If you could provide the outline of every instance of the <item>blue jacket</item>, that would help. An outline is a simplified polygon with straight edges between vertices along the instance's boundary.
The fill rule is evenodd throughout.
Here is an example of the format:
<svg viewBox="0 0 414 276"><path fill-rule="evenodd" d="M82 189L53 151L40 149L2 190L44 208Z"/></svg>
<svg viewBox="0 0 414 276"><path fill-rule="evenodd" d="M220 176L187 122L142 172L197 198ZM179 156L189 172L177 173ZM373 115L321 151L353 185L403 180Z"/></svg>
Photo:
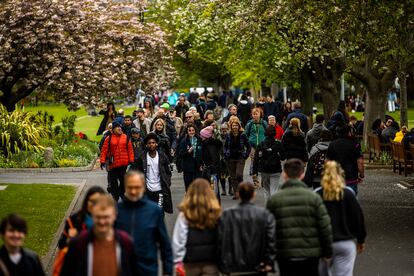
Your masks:
<svg viewBox="0 0 414 276"><path fill-rule="evenodd" d="M157 253L159 244L163 266L163 274L167 274L172 275L173 269L173 261L172 250L169 237L167 231L164 220L163 210L157 205L144 197L135 203L125 198L118 205L118 214L116 224L117 228L125 231L130 234L134 241L134 248L137 256L138 268L141 275L154 276L158 276L158 260Z"/></svg>
<svg viewBox="0 0 414 276"><path fill-rule="evenodd" d="M306 134L309 128L308 123L308 117L304 114L302 113L300 109L296 109L288 115L284 126L284 130L286 131L289 126L291 118L298 118L300 121L300 127L302 131Z"/></svg>

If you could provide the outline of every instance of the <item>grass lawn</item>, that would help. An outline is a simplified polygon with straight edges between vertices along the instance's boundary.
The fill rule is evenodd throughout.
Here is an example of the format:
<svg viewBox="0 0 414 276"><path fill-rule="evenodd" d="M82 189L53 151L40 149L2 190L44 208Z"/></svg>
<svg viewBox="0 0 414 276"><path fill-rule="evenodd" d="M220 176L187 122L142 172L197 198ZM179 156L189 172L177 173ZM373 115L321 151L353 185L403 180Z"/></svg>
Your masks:
<svg viewBox="0 0 414 276"><path fill-rule="evenodd" d="M88 116L86 109L82 108L76 111L69 111L64 104L44 104L36 107L32 106L25 107L25 111L37 112L38 111L46 111L55 118L55 124L61 123L61 118L64 116L77 115L77 120L75 126L75 132L81 132L87 135L89 139L100 142L101 136L96 136L96 133L103 118L103 115L95 116ZM117 109L123 108L126 115L131 115L135 107L118 107Z"/></svg>
<svg viewBox="0 0 414 276"><path fill-rule="evenodd" d="M6 215L13 212L17 213L27 219L28 223L28 234L25 242L25 246L37 252L39 256L43 256L47 254L49 247L70 203L75 195L75 187L68 185L38 184L0 184L8 187L4 190L0 191L0 217L2 218Z"/></svg>
<svg viewBox="0 0 414 276"><path fill-rule="evenodd" d="M34 106L29 106L25 107L25 111L37 112L38 111L45 111L54 116L55 122L56 123L60 123L63 116L65 116L76 115L78 118L82 116L86 116L87 114L86 110L83 108L78 109L80 110L74 111L69 111L64 104L44 104L36 107Z"/></svg>

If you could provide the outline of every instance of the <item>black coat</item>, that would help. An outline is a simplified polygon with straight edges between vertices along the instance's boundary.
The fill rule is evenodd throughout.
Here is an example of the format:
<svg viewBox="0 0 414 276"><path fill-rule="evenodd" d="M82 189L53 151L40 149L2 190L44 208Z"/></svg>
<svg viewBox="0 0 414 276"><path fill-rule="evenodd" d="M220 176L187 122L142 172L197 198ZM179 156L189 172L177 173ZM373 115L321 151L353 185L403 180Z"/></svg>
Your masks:
<svg viewBox="0 0 414 276"><path fill-rule="evenodd" d="M189 138L186 134L186 136L184 136L180 143L178 154L180 155L180 157L182 164L182 171L185 172L195 172L199 169L202 164L202 157L201 159L202 151L202 142L200 138L196 136L195 136L197 140L197 147L194 149L195 153L195 158L193 152L192 153L188 153L188 149L191 147L191 143Z"/></svg>
<svg viewBox="0 0 414 276"><path fill-rule="evenodd" d="M202 154L201 154L204 165L208 167L210 175L211 174L218 174L220 171L220 155L222 154L223 150L223 142L218 139L212 138L211 138L204 140L202 143Z"/></svg>
<svg viewBox="0 0 414 276"><path fill-rule="evenodd" d="M163 205L164 211L168 213L173 213L173 206L171 192L170 188L171 184L171 177L172 175L170 167L170 163L168 158L163 151L158 151L159 157L159 170L164 204ZM142 171L146 176L147 170L147 151L144 151L141 157L133 163L133 168Z"/></svg>
<svg viewBox="0 0 414 276"><path fill-rule="evenodd" d="M100 135L106 130L107 122L109 118L109 114L108 110L102 110L98 113L105 116L104 117L100 124L99 128L97 132L97 135ZM116 111L114 111L112 115L112 120L114 120L116 116Z"/></svg>
<svg viewBox="0 0 414 276"><path fill-rule="evenodd" d="M288 128L288 129L284 134L282 138L282 145L285 152L286 158L287 159L296 158L300 159L304 162L308 162L308 154L306 150L306 147L305 136L302 134L295 136L292 131Z"/></svg>
<svg viewBox="0 0 414 276"><path fill-rule="evenodd" d="M31 250L25 248L21 249L22 258L18 264L16 265L10 260L8 252L4 245L0 249L0 258L3 262L7 269L10 275L11 276L29 275L32 276L45 276L39 257ZM0 268L0 275L3 276L4 274Z"/></svg>
<svg viewBox="0 0 414 276"><path fill-rule="evenodd" d="M278 173L282 172L281 161L285 160L285 154L281 143L272 137L266 137L264 141L259 144L255 152L253 164L253 174L257 174L258 172L271 173Z"/></svg>

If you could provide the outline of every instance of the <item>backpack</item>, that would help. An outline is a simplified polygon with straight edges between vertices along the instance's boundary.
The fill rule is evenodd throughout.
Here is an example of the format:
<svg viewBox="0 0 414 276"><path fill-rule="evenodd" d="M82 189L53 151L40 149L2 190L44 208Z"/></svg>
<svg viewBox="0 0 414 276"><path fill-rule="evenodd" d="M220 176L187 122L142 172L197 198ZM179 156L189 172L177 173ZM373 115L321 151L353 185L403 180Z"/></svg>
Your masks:
<svg viewBox="0 0 414 276"><path fill-rule="evenodd" d="M316 147L318 150L312 157L312 172L314 176L321 176L323 172L324 168L324 165L326 160L327 150L323 150L319 149L316 145Z"/></svg>
<svg viewBox="0 0 414 276"><path fill-rule="evenodd" d="M262 118L260 122L263 127L265 131L267 127L265 122ZM249 125L247 133L249 133L250 136L252 125L254 124L253 121L249 124Z"/></svg>
<svg viewBox="0 0 414 276"><path fill-rule="evenodd" d="M281 167L280 162L280 156L278 151L277 150L277 143L281 143L277 141L276 143L269 147L266 143L262 143L263 146L259 149L259 153L258 153L260 158L259 165L261 171L264 172L269 172L267 173L274 171L277 166Z"/></svg>

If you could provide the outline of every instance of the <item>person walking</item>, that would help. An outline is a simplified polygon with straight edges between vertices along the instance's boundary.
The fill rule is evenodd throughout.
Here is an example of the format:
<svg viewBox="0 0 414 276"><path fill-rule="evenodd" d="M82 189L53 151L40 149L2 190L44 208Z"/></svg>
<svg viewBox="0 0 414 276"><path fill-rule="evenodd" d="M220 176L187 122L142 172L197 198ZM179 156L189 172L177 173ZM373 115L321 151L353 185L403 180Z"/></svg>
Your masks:
<svg viewBox="0 0 414 276"><path fill-rule="evenodd" d="M282 144L286 155L286 159L297 158L301 159L304 163L308 161L308 154L306 150L305 136L301 129L301 121L297 118L291 118L289 127L284 134L282 138Z"/></svg>
<svg viewBox="0 0 414 276"><path fill-rule="evenodd" d="M281 172L282 172L281 161L285 160L285 154L281 142L274 138L275 134L275 128L271 126L267 126L265 136L266 134L265 140L261 142L257 148L254 156L253 167L253 176L260 172L262 180L262 185L264 190L264 194L265 202L269 199L271 195L278 191L280 185L279 181Z"/></svg>
<svg viewBox="0 0 414 276"><path fill-rule="evenodd" d="M79 235L83 231L92 229L93 225L93 221L91 213L93 207L99 196L106 194L104 190L99 186L92 186L87 190L86 194L82 203L81 209L70 216L65 222L64 229L59 240L58 244L59 250L69 245L70 240L74 238Z"/></svg>
<svg viewBox="0 0 414 276"><path fill-rule="evenodd" d="M338 129L339 138L335 140L330 143L327 152L327 159L331 160L336 161L340 164L343 169L345 173L345 177L346 185L353 189L356 195L358 194L358 183L360 183L364 177L364 162L360 144L356 143L352 137L352 133L351 129L349 125L345 125Z"/></svg>
<svg viewBox="0 0 414 276"><path fill-rule="evenodd" d="M251 147L250 157L251 163L249 172L252 177L255 187L259 187L260 183L257 174L255 176L253 173L253 161L255 152L258 145L264 140L265 136L265 131L267 127L267 122L262 119L262 110L258 108L254 108L251 112L252 118L247 124L244 132L248 139Z"/></svg>
<svg viewBox="0 0 414 276"><path fill-rule="evenodd" d="M187 191L189 186L194 179L201 177L202 167L202 161L201 157L202 151L202 145L201 140L196 133L196 127L193 125L188 125L186 130L186 134L181 141L178 154L179 154L182 163L182 167L185 189Z"/></svg>
<svg viewBox="0 0 414 276"><path fill-rule="evenodd" d="M43 269L41 261L36 253L28 249L23 247L24 242L28 231L27 223L25 219L16 214L9 214L2 219L0 223L0 233L3 244L0 249L0 275L9 276L18 276L22 275L33 276L44 276L46 275Z"/></svg>
<svg viewBox="0 0 414 276"><path fill-rule="evenodd" d="M137 118L133 121L133 123L137 129L138 128L141 131L142 135L142 137L145 137L150 131L151 120L150 119L145 117L145 113L144 109L141 108L136 110L136 114Z"/></svg>
<svg viewBox="0 0 414 276"><path fill-rule="evenodd" d="M173 213L173 208L171 192L170 188L171 184L171 178L172 174L170 168L170 164L168 158L164 152L158 149L158 136L154 133L150 133L144 138L145 150L141 157L131 166L132 170L136 169L144 173L145 177L146 191L146 196L152 201L159 205L159 207L167 213Z"/></svg>
<svg viewBox="0 0 414 276"><path fill-rule="evenodd" d="M319 141L321 134L323 130L327 130L323 123L324 121L324 117L321 113L316 116L315 122L313 126L308 132L306 135L305 139L307 152L310 153L311 150L314 145Z"/></svg>
<svg viewBox="0 0 414 276"><path fill-rule="evenodd" d="M185 117L186 113L189 109L189 108L186 104L186 100L185 96L180 96L177 105L175 106L176 116L180 118L181 118L182 121L185 121Z"/></svg>
<svg viewBox="0 0 414 276"><path fill-rule="evenodd" d="M224 156L224 143L229 132L229 128L227 123L223 123L220 127L220 138L222 142L223 146L222 150L221 150L220 171L220 182L222 190L222 191L221 195L226 196L226 179L228 179L228 193L229 195L233 195L231 184L231 181L229 177L230 174L229 171L228 163Z"/></svg>
<svg viewBox="0 0 414 276"><path fill-rule="evenodd" d="M172 161L171 150L171 143L169 138L166 133L166 124L164 120L160 118L159 119L155 119L155 123L153 124L152 133L156 134L158 138L158 149L164 152L165 154L168 158L170 162Z"/></svg>
<svg viewBox="0 0 414 276"><path fill-rule="evenodd" d="M306 173L304 178L304 182L310 187L314 189L320 187L320 183L322 176L324 168L325 163L327 160L327 153L329 145L333 139L333 135L330 131L326 129L321 132L320 139L318 143L313 146L309 154L309 160L306 167Z"/></svg>
<svg viewBox="0 0 414 276"><path fill-rule="evenodd" d="M97 200L92 209L92 215L94 223L94 227L90 230L83 232L69 243L69 248L64 260L60 276L88 275L99 276L123 276L138 275L138 269L136 263L136 256L132 240L126 232L113 229L117 211L114 199L107 195L97 197Z"/></svg>
<svg viewBox="0 0 414 276"><path fill-rule="evenodd" d="M164 214L157 204L149 199L145 195L146 191L145 174L135 170L130 170L125 176L125 193L118 205L118 213L116 221L116 227L130 234L133 239L134 247L137 257L135 261L138 267L139 275L158 276L158 252L160 252L162 264L162 275L172 275L173 264L172 261L172 250L166 227L164 220Z"/></svg>
<svg viewBox="0 0 414 276"><path fill-rule="evenodd" d="M333 252L332 259L325 261L320 261L319 272L321 276L337 275L346 276L352 276L355 261L357 253L362 253L365 248L366 231L365 226L363 213L352 189L346 187L344 179L344 172L338 163L334 161L329 161L325 164L325 168L320 187L314 191L321 196L328 211L331 220L333 236Z"/></svg>
<svg viewBox="0 0 414 276"><path fill-rule="evenodd" d="M228 112L227 116L226 116L222 119L222 123L228 123L230 119L232 116L236 116L240 119L239 115L238 114L238 109L237 105L236 105L232 103L228 105Z"/></svg>
<svg viewBox="0 0 414 276"><path fill-rule="evenodd" d="M104 115L104 117L101 122L96 135L101 135L104 131L108 129L109 124L116 118L117 114L115 107L113 103L108 103L106 109L107 110L102 110L98 113L101 115Z"/></svg>
<svg viewBox="0 0 414 276"><path fill-rule="evenodd" d="M131 141L126 135L122 133L121 124L115 121L112 123L113 133L106 138L103 145L100 157L100 166L102 170L106 167L108 174L109 183L108 192L113 196L116 201L118 200L120 195L124 194L124 175L126 171L128 165L134 162L134 154Z"/></svg>
<svg viewBox="0 0 414 276"><path fill-rule="evenodd" d="M243 126L247 126L246 125L251 118L252 110L252 104L248 101L248 97L244 94L241 95L241 99L239 102L237 106L237 113Z"/></svg>
<svg viewBox="0 0 414 276"><path fill-rule="evenodd" d="M302 113L301 108L301 103L298 101L297 101L293 103L293 110L286 118L286 119L284 128L285 132L290 125L290 122L292 118L296 118L300 120L300 125L304 133L306 134L309 128L309 119L306 115Z"/></svg>
<svg viewBox="0 0 414 276"><path fill-rule="evenodd" d="M270 272L274 271L275 248L275 220L273 215L266 209L258 206L253 203L256 195L254 185L248 182L243 182L238 187L238 193L240 197L240 203L236 206L225 210L221 216L218 228L218 255L220 271L225 275L238 275L263 276Z"/></svg>
<svg viewBox="0 0 414 276"><path fill-rule="evenodd" d="M202 140L202 145L201 160L203 160L203 170L202 177L209 181L213 181L214 186L213 188L220 203L220 191L219 184L220 163L221 155L223 148L223 144L221 140L214 136L214 126L208 126L200 131L200 136Z"/></svg>
<svg viewBox="0 0 414 276"><path fill-rule="evenodd" d="M284 131L283 129L277 121L275 116L273 115L269 115L268 118L268 124L273 127L275 128L275 139L281 141L284 133Z"/></svg>
<svg viewBox="0 0 414 276"><path fill-rule="evenodd" d="M237 117L233 117L229 122L230 133L227 135L224 146L224 156L228 162L230 174L231 182L234 194L233 200L238 199L238 195L235 193L238 189L238 184L243 181L243 175L245 163L246 160L250 154L251 148L246 135L243 133L243 129L240 121Z"/></svg>
<svg viewBox="0 0 414 276"><path fill-rule="evenodd" d="M221 209L218 201L207 180L199 178L193 181L179 207L180 212L177 218L174 229L172 241L176 271L184 270L186 276L213 275L219 275L217 264L217 243L218 235L217 231L218 221L221 214Z"/></svg>
<svg viewBox="0 0 414 276"><path fill-rule="evenodd" d="M301 180L303 178L305 165L300 159L289 159L284 164L282 176L286 182L281 187L280 191L274 194L267 202L267 209L273 214L278 225L276 229L276 244L277 254L276 258L278 263L281 276L296 276L300 275L315 276L319 276L318 272L319 258L329 259L332 255L332 234L330 218L322 199L317 194L310 190Z"/></svg>

